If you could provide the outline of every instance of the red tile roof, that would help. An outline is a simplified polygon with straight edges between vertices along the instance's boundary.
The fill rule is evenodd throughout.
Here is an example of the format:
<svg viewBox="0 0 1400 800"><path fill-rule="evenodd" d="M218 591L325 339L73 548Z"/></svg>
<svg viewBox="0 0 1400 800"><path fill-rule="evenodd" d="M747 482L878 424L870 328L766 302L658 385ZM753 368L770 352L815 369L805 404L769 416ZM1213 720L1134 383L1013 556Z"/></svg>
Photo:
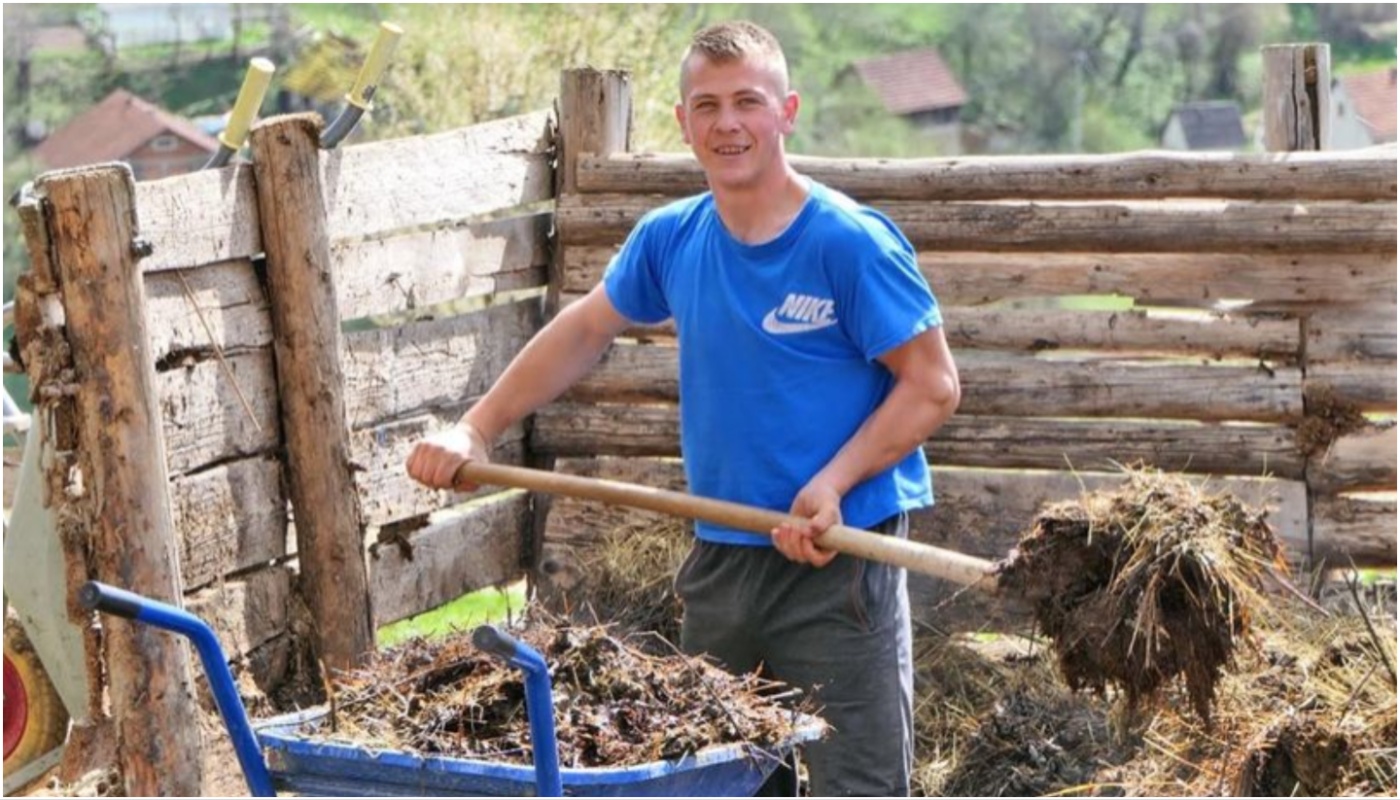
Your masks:
<svg viewBox="0 0 1400 800"><path fill-rule="evenodd" d="M218 149L218 142L187 120L166 111L122 89L117 89L97 104L66 123L41 143L34 152L39 161L48 168L55 169L123 159L158 135L169 133L176 135L211 153Z"/></svg>
<svg viewBox="0 0 1400 800"><path fill-rule="evenodd" d="M1357 114L1371 131L1375 142L1394 142L1397 137L1397 92L1396 69L1392 67L1380 71L1339 77L1338 81L1342 84Z"/></svg>
<svg viewBox="0 0 1400 800"><path fill-rule="evenodd" d="M968 101L968 96L936 50L926 48L855 61L854 66L861 78L879 97L888 111L895 114L904 114L962 106Z"/></svg>

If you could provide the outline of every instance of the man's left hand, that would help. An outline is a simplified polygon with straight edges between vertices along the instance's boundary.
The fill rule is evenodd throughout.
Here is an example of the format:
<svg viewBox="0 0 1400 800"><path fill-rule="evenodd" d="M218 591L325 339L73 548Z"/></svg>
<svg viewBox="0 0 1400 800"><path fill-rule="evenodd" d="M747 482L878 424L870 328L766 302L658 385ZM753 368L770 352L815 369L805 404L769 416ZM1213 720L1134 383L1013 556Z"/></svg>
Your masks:
<svg viewBox="0 0 1400 800"><path fill-rule="evenodd" d="M801 518L800 522L780 525L771 531L775 547L790 560L822 568L834 559L838 552L819 547L814 541L833 525L840 524L842 519L840 510L841 494L825 484L814 481L803 488L795 498L790 510L790 516Z"/></svg>

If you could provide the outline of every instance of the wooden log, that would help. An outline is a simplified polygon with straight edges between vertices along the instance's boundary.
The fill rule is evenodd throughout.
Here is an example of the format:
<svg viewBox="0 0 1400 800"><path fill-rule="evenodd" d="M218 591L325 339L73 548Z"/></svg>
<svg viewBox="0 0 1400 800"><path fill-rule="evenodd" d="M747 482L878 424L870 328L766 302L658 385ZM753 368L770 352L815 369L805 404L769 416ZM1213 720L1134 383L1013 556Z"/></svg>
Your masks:
<svg viewBox="0 0 1400 800"><path fill-rule="evenodd" d="M151 254L142 260L141 269L147 273L249 258L262 251L253 169L247 164L235 164L218 170L203 170L165 179L139 182L136 188L136 209L141 222L141 236L151 246Z"/></svg>
<svg viewBox="0 0 1400 800"><path fill-rule="evenodd" d="M195 474L175 478L171 484L174 523L181 542L181 576L186 593L236 572L279 559L287 554L286 540L288 531L287 503L283 490L281 463L276 458L264 456L230 462Z"/></svg>
<svg viewBox="0 0 1400 800"><path fill-rule="evenodd" d="M549 258L548 238L552 215L540 213L372 240L353 240L332 245L331 251L334 262L340 312L346 320L420 309L469 296L544 285Z"/></svg>
<svg viewBox="0 0 1400 800"><path fill-rule="evenodd" d="M159 363L173 355L178 359L189 357L199 360L216 358L216 349L227 355L272 345L271 321L265 292L250 260L240 260L212 264L201 268L146 274L145 286L148 302L148 332L153 356Z"/></svg>
<svg viewBox="0 0 1400 800"><path fill-rule="evenodd" d="M882 201L872 204L898 225L913 245L920 250L959 251L1140 253L1167 252L1287 253L1305 251L1395 253L1396 203L1234 201L1202 200L1087 202L1049 201L946 202ZM559 236L564 245L606 245L620 243L645 213L667 202L662 196L610 195L560 195L556 207Z"/></svg>
<svg viewBox="0 0 1400 800"><path fill-rule="evenodd" d="M1397 308L1392 296L1388 301L1336 308L1310 309L1305 318L1306 354L1309 365L1340 361L1381 361L1394 363L1397 358Z"/></svg>
<svg viewBox="0 0 1400 800"><path fill-rule="evenodd" d="M1313 504L1313 539L1312 564L1319 567L1346 568L1354 565L1359 568L1394 569L1397 557L1397 520L1395 495L1386 496L1372 495L1348 495L1316 498Z"/></svg>
<svg viewBox="0 0 1400 800"><path fill-rule="evenodd" d="M528 494L519 491L501 492L408 535L402 543L384 542L371 547L370 570L377 627L433 609L468 592L492 586L502 586L522 577L522 564L531 518Z"/></svg>
<svg viewBox="0 0 1400 800"><path fill-rule="evenodd" d="M186 474L224 461L268 452L280 446L282 441L274 360L271 347L229 356L223 365L214 360L183 362L157 373L156 381L166 445L165 454L169 471L174 474Z"/></svg>
<svg viewBox="0 0 1400 800"><path fill-rule="evenodd" d="M561 74L558 168L554 185L557 217L558 198L577 191L579 161L587 155L627 151L631 149L632 98L629 73L622 71L601 71L590 68L564 70ZM547 311L551 316L559 310L564 270L569 248L562 239L556 235L547 300Z"/></svg>
<svg viewBox="0 0 1400 800"><path fill-rule="evenodd" d="M1214 358L1247 357L1296 363L1301 349L1298 321L1289 319L1269 319L1217 312L1132 309L1117 311L1090 311L1047 309L993 309L968 306L944 306L944 332L953 350L979 349L1034 353L1046 351L1079 349L1121 353L1200 356ZM669 320L658 325L630 327L623 335L640 339L658 340L662 337L674 337L674 324ZM584 295L564 294L564 306Z"/></svg>
<svg viewBox="0 0 1400 800"><path fill-rule="evenodd" d="M411 479L406 472L405 463L413 445L425 435L455 423L470 405L460 405L404 420L386 423L352 433L352 454L356 468L356 485L366 525L377 526L421 516L499 491L491 486L469 493L432 490ZM524 464L524 427L518 424L506 430L492 454L493 461L517 465Z"/></svg>
<svg viewBox="0 0 1400 800"><path fill-rule="evenodd" d="M232 660L249 653L287 630L292 588L292 571L284 566L276 566L254 571L198 592L188 599L189 611L200 617L213 628L226 655Z"/></svg>
<svg viewBox="0 0 1400 800"><path fill-rule="evenodd" d="M324 192L325 231L332 241L372 238L393 232L464 221L476 216L552 198L551 137L552 113L543 111L489 122L445 133L376 142L319 152L319 172Z"/></svg>
<svg viewBox="0 0 1400 800"><path fill-rule="evenodd" d="M346 335L343 363L348 421L357 429L387 420L419 413L426 409L460 403L462 398L485 392L540 326L541 305L538 300L510 303L447 319L411 323L399 327L357 332Z"/></svg>
<svg viewBox="0 0 1400 800"><path fill-rule="evenodd" d="M1262 48L1264 72L1263 107L1265 148L1270 151L1323 151L1330 146L1331 109L1330 98L1330 46L1325 43L1270 45Z"/></svg>
<svg viewBox="0 0 1400 800"><path fill-rule="evenodd" d="M1338 494L1344 492L1395 491L1397 484L1397 436L1394 421L1386 424L1369 426L1365 429L1339 437L1325 450L1312 456L1307 463L1307 482L1310 490L1319 495Z"/></svg>
<svg viewBox="0 0 1400 800"><path fill-rule="evenodd" d="M1397 406L1397 379L1396 362L1364 362L1341 361L1309 365L1304 383L1305 390L1313 391L1326 386L1338 400L1350 404L1362 412L1395 414Z"/></svg>
<svg viewBox="0 0 1400 800"><path fill-rule="evenodd" d="M362 546L363 526L353 477L340 356L339 316L331 268L319 164L319 119L313 114L267 120L254 128L251 137L265 246L289 482L301 569L301 588L315 623L319 655L331 669L349 669L359 664L375 650L367 573Z"/></svg>
<svg viewBox="0 0 1400 800"><path fill-rule="evenodd" d="M1301 377L1297 368L1268 368L1230 364L1190 364L1104 360L1053 360L1012 354L973 352L960 353L958 361L963 393L959 413L1004 416L1120 417L1221 421L1283 422L1302 413ZM678 399L676 348L653 345L615 344L594 370L565 395L568 400L602 402L673 402Z"/></svg>
<svg viewBox="0 0 1400 800"><path fill-rule="evenodd" d="M1275 155L1149 151L1102 155L991 156L917 159L788 157L796 171L862 201L892 200L959 201L1003 199L1157 199L1173 197L1206 197L1251 200L1387 200L1396 198L1395 153L1360 151ZM698 163L691 153L627 153L620 148L579 159L577 193L656 194L670 196L697 194L709 189Z"/></svg>
<svg viewBox="0 0 1400 800"><path fill-rule="evenodd" d="M1232 356L1296 362L1300 349L1299 325L1295 320L1250 318L1213 312L1168 312L1133 309L1121 311L1007 310L966 307L944 307L944 330L953 348L1038 352L1049 350L1086 350L1203 356L1219 359Z"/></svg>
<svg viewBox="0 0 1400 800"><path fill-rule="evenodd" d="M94 509L91 566L97 579L164 602L179 604L178 542L173 525L154 372L145 333L145 297L133 245L137 235L133 176L123 164L42 175L36 187L52 207L50 236L62 286L65 320L73 356L78 418L79 465ZM109 619L104 623L107 672L124 786L128 795L193 795L199 793L201 740L194 707L190 666L185 645L162 631L135 623Z"/></svg>
<svg viewBox="0 0 1400 800"><path fill-rule="evenodd" d="M1344 253L1242 254L1190 253L1132 254L1086 253L1036 253L1033 257L1022 254L965 252L927 252L919 255L920 268L944 305L978 304L1013 298L1070 295L1120 295L1144 301L1246 299L1327 304L1371 303L1378 297L1393 297L1397 291L1395 253ZM568 247L563 287L566 292L586 292L598 283L614 251L612 247Z"/></svg>
<svg viewBox="0 0 1400 800"><path fill-rule="evenodd" d="M1161 420L1102 420L971 416L958 413L924 445L930 462L938 465L1010 469L1062 469L1107 471L1139 461L1166 470L1193 473L1302 479L1304 461L1295 444L1292 429L1279 425L1211 425ZM536 412L530 439L531 450L559 457L617 456L680 456L679 415L675 405L598 405L555 403Z"/></svg>

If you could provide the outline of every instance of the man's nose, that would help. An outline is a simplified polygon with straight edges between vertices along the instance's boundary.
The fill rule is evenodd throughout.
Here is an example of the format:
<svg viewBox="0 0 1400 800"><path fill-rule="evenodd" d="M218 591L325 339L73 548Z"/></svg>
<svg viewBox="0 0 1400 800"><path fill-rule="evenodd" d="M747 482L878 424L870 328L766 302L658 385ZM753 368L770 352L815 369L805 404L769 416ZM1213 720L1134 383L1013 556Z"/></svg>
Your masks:
<svg viewBox="0 0 1400 800"><path fill-rule="evenodd" d="M716 122L716 127L724 131L732 131L739 129L739 116L735 107L727 104L721 106Z"/></svg>

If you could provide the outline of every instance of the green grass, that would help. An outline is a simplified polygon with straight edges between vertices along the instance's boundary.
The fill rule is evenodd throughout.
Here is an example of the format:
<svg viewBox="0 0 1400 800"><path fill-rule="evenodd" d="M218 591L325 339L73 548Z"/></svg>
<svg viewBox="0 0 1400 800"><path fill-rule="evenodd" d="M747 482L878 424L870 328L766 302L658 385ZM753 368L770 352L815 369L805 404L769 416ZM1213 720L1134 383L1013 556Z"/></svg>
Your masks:
<svg viewBox="0 0 1400 800"><path fill-rule="evenodd" d="M383 648L390 647L415 637L438 639L459 631L470 630L478 625L501 621L512 615L519 615L526 605L525 583L521 581L504 589L488 588L467 594L428 612L384 626L377 631L378 647Z"/></svg>

